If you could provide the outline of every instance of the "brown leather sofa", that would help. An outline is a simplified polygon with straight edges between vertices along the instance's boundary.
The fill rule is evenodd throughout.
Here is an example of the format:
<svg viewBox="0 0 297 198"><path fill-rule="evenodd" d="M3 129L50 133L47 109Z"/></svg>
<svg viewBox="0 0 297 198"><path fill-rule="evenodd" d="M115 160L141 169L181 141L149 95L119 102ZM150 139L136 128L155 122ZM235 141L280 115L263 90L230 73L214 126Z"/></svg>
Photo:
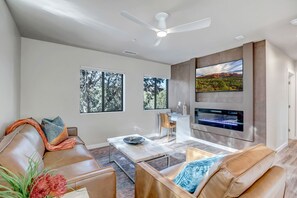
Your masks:
<svg viewBox="0 0 297 198"><path fill-rule="evenodd" d="M54 169L59 173L65 176L72 190L86 187L90 198L97 198L101 197L108 198L116 198L116 176L113 168L101 168L87 149L84 143L77 135L77 128L73 127L68 128L69 135L76 138L77 142L74 148L60 151L51 152L47 152L40 136L33 126L27 124L17 128L14 132L4 137L0 144L0 165L1 165L9 169L15 173L25 174L26 170L28 167L28 157L33 157L40 162L40 168L43 169L45 168Z"/></svg>
<svg viewBox="0 0 297 198"><path fill-rule="evenodd" d="M149 165L143 162L138 164L136 168L136 176L135 197L138 198L185 198L189 197L208 198L229 198L233 197L248 198L280 198L284 196L286 176L283 168L277 166L273 166L273 162L275 157L275 152L268 148L262 145L257 145L257 146L246 149L227 156L219 163L215 164L199 185L194 193L191 194L178 186L172 181L182 168L190 161L212 156L212 154L193 148L189 148L187 151L186 162L168 168L160 172L159 172Z"/></svg>

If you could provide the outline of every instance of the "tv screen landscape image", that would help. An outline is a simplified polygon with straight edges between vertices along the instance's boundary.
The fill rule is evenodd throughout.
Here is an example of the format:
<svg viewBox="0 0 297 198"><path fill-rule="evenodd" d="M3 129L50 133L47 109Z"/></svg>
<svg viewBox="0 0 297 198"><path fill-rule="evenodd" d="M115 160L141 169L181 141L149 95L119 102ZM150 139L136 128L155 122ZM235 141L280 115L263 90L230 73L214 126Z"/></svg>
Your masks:
<svg viewBox="0 0 297 198"><path fill-rule="evenodd" d="M200 68L196 68L196 93L210 92L233 91L243 91L243 60L241 59L242 60L238 60L219 64Z"/></svg>

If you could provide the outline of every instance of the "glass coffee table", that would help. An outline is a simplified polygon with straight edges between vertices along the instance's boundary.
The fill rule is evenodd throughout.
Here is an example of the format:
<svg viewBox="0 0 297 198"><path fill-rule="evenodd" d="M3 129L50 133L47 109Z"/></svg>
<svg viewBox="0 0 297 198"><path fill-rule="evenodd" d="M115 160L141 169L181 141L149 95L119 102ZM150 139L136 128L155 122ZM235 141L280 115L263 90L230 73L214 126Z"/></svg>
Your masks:
<svg viewBox="0 0 297 198"><path fill-rule="evenodd" d="M157 159L166 158L167 160L167 167L171 166L170 165L170 158L169 153L173 150L169 148L153 141L142 136L138 134L132 134L134 135L120 136L121 137L108 138L107 140L109 144L109 162L112 163L112 162L117 164L117 165L129 178L131 180L135 183L135 181L134 177L129 174L127 170L126 171L117 160L116 158L112 156L112 147L116 148L119 151L133 163L135 164L141 162L146 162L151 161ZM144 138L145 140L142 144L134 145L128 144L123 141L124 137L129 137L131 136L139 136Z"/></svg>

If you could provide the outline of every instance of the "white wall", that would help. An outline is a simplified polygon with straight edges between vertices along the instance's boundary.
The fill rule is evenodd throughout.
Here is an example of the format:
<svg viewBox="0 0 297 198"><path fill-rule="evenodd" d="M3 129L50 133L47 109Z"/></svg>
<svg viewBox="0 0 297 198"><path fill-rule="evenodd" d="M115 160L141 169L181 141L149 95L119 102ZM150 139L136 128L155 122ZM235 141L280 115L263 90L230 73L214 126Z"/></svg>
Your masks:
<svg viewBox="0 0 297 198"><path fill-rule="evenodd" d="M68 126L78 126L80 135L87 145L92 145L106 142L106 139L110 137L134 133L145 134L157 132L157 111L143 111L143 75L150 75L160 77L170 78L170 66L168 65L115 55L63 45L23 38L22 39L21 76L21 117L26 117L31 116L39 120L45 117L52 117L60 115ZM79 86L80 66L99 68L125 73L125 112L104 113L81 115L79 112L79 105L80 91Z"/></svg>
<svg viewBox="0 0 297 198"><path fill-rule="evenodd" d="M9 11L4 1L0 1L0 111L0 138L4 133L4 131L8 124L19 118L20 110L20 81L19 83L20 75L20 58L21 40L19 32Z"/></svg>
<svg viewBox="0 0 297 198"><path fill-rule="evenodd" d="M288 71L295 73L294 65L294 61L285 54L271 43L267 42L266 47L266 96L267 100L266 104L267 126L267 146L268 146L274 149L277 149L287 144L288 140Z"/></svg>

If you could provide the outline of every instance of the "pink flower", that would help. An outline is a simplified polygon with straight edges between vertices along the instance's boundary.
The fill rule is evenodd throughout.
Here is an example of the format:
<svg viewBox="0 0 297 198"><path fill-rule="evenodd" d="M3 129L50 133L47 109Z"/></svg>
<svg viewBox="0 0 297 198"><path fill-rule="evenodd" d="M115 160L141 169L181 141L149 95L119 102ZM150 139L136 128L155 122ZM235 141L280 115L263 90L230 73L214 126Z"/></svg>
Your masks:
<svg viewBox="0 0 297 198"><path fill-rule="evenodd" d="M54 196L59 197L63 195L67 192L67 183L65 177L59 174L58 175L52 176L50 178L50 182L49 182L51 193L50 191L50 195Z"/></svg>
<svg viewBox="0 0 297 198"><path fill-rule="evenodd" d="M47 196L50 192L51 190L49 185L49 181L50 175L47 174L43 175L45 174L41 175L36 178L31 186L31 189L30 198L43 198Z"/></svg>
<svg viewBox="0 0 297 198"><path fill-rule="evenodd" d="M67 192L67 183L65 178L64 177L64 176L57 174L59 175L52 176L48 174L43 174L39 176L34 180L32 186L31 184L31 189L30 198L43 198L49 195L59 197L63 195Z"/></svg>

